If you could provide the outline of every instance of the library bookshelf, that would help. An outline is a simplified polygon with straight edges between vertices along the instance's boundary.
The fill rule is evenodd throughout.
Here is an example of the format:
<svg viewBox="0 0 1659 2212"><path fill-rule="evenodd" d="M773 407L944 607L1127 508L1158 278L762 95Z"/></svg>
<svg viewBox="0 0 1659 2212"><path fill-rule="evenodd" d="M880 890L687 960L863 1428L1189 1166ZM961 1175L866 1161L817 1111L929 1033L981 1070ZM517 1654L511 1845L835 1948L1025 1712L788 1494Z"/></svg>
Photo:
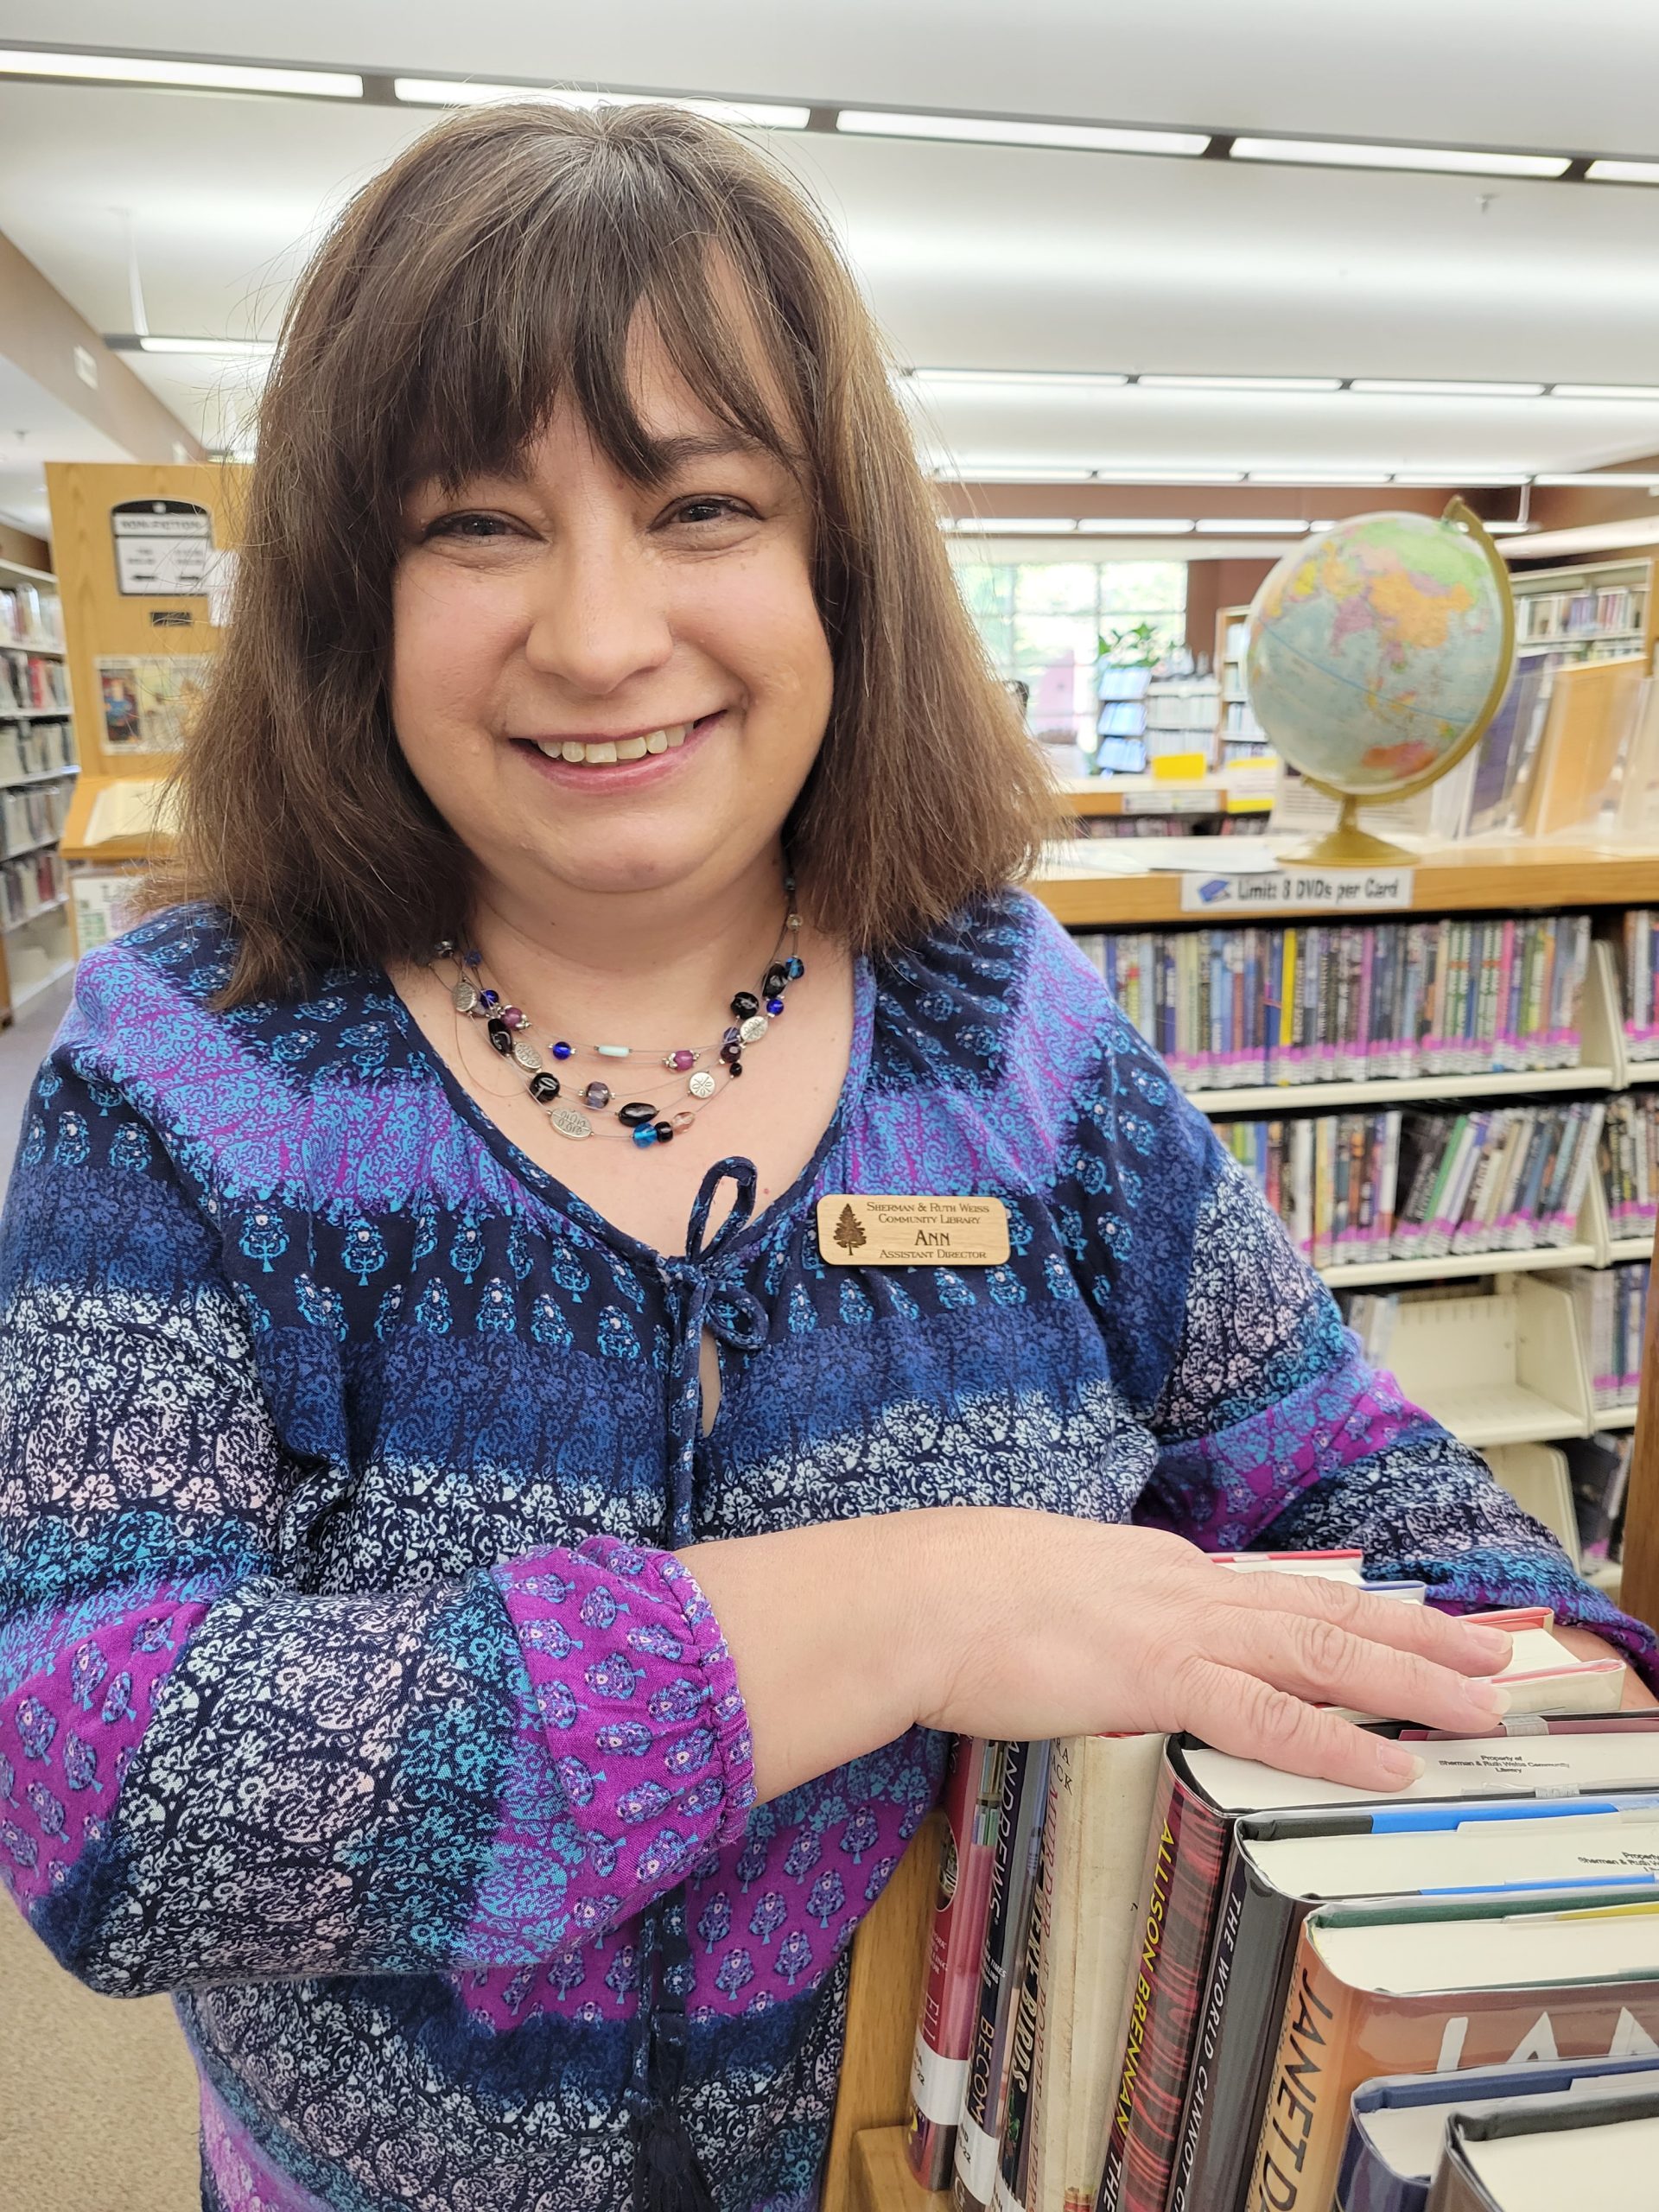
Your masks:
<svg viewBox="0 0 1659 2212"><path fill-rule="evenodd" d="M0 1027L10 1023L37 997L73 970L75 941L60 852L60 830L79 770L66 647L58 629L0 625L0 657L7 665L5 696L17 698L15 705L0 704ZM59 601L58 579L50 572L0 558L0 589L13 607ZM28 689L31 679L48 696L41 704Z"/></svg>
<svg viewBox="0 0 1659 2212"><path fill-rule="evenodd" d="M1654 563L1651 557L1629 556L1581 566L1514 572L1510 580L1516 607L1516 647L1522 658L1548 652L1564 660L1638 655L1650 669L1656 641L1659 639L1659 610L1654 594Z"/></svg>
<svg viewBox="0 0 1659 2212"><path fill-rule="evenodd" d="M1612 1236L1599 1176L1594 1172L1571 1245L1322 1270L1333 1287L1492 1278L1495 1294L1457 1295L1402 1311L1389 1362L1411 1395L1475 1446L1510 1452L1604 1429L1637 1427L1626 1513L1623 1602L1643 1618L1659 1616L1659 1428L1648 1382L1642 1408L1595 1407L1587 1353L1562 1270L1649 1259L1648 1239ZM950 2199L920 2190L906 2164L904 2121L912 2043L925 1969L938 1849L938 1829L923 1827L855 1941L844 2067L823 2195L824 2212L944 2212ZM1413 874L1412 915L1585 912L1607 927L1624 907L1659 905L1659 854L1539 842L1424 851ZM1239 1116L1446 1098L1528 1099L1555 1094L1615 1094L1633 1084L1659 1083L1659 1062L1637 1062L1627 1046L1611 945L1598 936L1586 976L1578 1065L1543 1071L1192 1090L1192 1102L1209 1114ZM1068 928L1084 931L1205 925L1205 917L1182 913L1178 874L1108 877L1059 864L1033 883L1035 893ZM1649 1301L1644 1378L1653 1362L1656 1300ZM1222 811L1226 779L1214 778L1208 811ZM1256 920L1298 920L1293 908Z"/></svg>

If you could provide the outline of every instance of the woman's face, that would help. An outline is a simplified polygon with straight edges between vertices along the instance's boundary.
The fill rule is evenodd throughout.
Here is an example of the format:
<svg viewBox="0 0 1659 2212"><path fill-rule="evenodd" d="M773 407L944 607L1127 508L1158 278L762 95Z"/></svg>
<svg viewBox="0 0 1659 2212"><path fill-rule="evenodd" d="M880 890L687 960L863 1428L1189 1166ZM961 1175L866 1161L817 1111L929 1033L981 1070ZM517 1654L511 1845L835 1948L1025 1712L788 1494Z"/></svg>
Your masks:
<svg viewBox="0 0 1659 2212"><path fill-rule="evenodd" d="M518 901L557 891L721 890L768 854L815 758L829 715L833 671L810 580L811 518L802 490L769 453L741 445L687 390L652 341L634 348L633 390L643 423L656 437L679 442L680 459L662 485L644 490L619 474L564 407L514 474L474 480L452 495L429 483L407 502L405 549L394 579L391 702L397 736L415 777L494 884Z"/></svg>

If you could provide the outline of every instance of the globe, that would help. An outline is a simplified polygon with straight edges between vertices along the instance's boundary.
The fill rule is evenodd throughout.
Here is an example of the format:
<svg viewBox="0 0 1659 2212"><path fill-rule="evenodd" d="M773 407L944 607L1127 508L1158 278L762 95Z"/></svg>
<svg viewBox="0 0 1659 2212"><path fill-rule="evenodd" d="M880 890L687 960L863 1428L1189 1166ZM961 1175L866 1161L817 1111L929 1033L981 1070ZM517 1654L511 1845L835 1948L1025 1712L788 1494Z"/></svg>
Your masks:
<svg viewBox="0 0 1659 2212"><path fill-rule="evenodd" d="M1514 651L1513 602L1504 563L1470 508L1455 498L1440 518L1410 512L1382 512L1342 522L1285 556L1263 582L1248 614L1245 684L1256 719L1279 753L1342 806L1335 830L1302 858L1328 863L1408 859L1412 855L1357 829L1353 816L1358 802L1408 796L1443 775L1478 741L1496 713L1510 678Z"/></svg>

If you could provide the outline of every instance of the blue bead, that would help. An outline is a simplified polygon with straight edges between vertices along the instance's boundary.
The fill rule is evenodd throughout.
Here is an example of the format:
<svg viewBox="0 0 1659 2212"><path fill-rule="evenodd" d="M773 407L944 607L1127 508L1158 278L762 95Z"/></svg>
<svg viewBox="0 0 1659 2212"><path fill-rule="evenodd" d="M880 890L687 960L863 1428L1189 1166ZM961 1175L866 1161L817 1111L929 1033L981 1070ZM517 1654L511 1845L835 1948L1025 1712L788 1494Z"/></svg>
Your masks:
<svg viewBox="0 0 1659 2212"><path fill-rule="evenodd" d="M780 997L774 997L766 1001L766 1011L770 1016L778 1017L784 1010L784 1000Z"/></svg>
<svg viewBox="0 0 1659 2212"><path fill-rule="evenodd" d="M804 963L798 957L792 957L785 963L791 980L797 980L804 974Z"/></svg>
<svg viewBox="0 0 1659 2212"><path fill-rule="evenodd" d="M499 993L486 987L480 994L480 1003L487 1007L493 1007L500 1003Z"/></svg>
<svg viewBox="0 0 1659 2212"><path fill-rule="evenodd" d="M481 952L476 950L467 950L464 957L465 964L477 968L481 963Z"/></svg>
<svg viewBox="0 0 1659 2212"><path fill-rule="evenodd" d="M633 1128L632 1132L632 1141L640 1147L647 1147L657 1143L657 1132L651 1124L643 1124Z"/></svg>
<svg viewBox="0 0 1659 2212"><path fill-rule="evenodd" d="M554 1043L551 1048L553 1056L556 1059L563 1060L571 1057L574 1049L569 1042L562 1040Z"/></svg>

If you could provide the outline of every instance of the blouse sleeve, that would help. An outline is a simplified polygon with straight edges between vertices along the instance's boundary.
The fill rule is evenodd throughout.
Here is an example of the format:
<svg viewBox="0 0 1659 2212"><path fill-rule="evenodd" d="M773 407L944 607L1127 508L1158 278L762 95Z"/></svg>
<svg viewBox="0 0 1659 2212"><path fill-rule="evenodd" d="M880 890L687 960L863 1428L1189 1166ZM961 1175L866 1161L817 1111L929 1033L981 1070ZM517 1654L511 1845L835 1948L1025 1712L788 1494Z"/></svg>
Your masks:
<svg viewBox="0 0 1659 2212"><path fill-rule="evenodd" d="M679 1560L601 1538L411 1588L316 1595L283 1567L302 1552L313 1470L280 1440L261 1391L249 1320L229 1282L212 1222L134 1102L61 1038L36 1082L0 1232L0 1868L20 1907L65 1967L99 1993L131 1996L219 1981L458 1969L543 1961L633 1916L703 1855L741 1835L753 1794L746 1716L731 1662L710 1610Z"/></svg>
<svg viewBox="0 0 1659 2212"><path fill-rule="evenodd" d="M1451 1611L1546 1603L1564 1624L1584 1625L1618 1643L1651 1675L1656 1637L1574 1572L1554 1539L1508 1497L1481 1459L1404 1396L1392 1376L1369 1367L1322 1281L1300 1255L1264 1197L1115 1007L1097 1031L1103 1057L1083 1098L1074 1151L1064 1163L1059 1210L1132 1408L1158 1439L1159 1459L1135 1511L1137 1521L1173 1530L1207 1548L1363 1547L1368 1575L1425 1580L1433 1601Z"/></svg>

